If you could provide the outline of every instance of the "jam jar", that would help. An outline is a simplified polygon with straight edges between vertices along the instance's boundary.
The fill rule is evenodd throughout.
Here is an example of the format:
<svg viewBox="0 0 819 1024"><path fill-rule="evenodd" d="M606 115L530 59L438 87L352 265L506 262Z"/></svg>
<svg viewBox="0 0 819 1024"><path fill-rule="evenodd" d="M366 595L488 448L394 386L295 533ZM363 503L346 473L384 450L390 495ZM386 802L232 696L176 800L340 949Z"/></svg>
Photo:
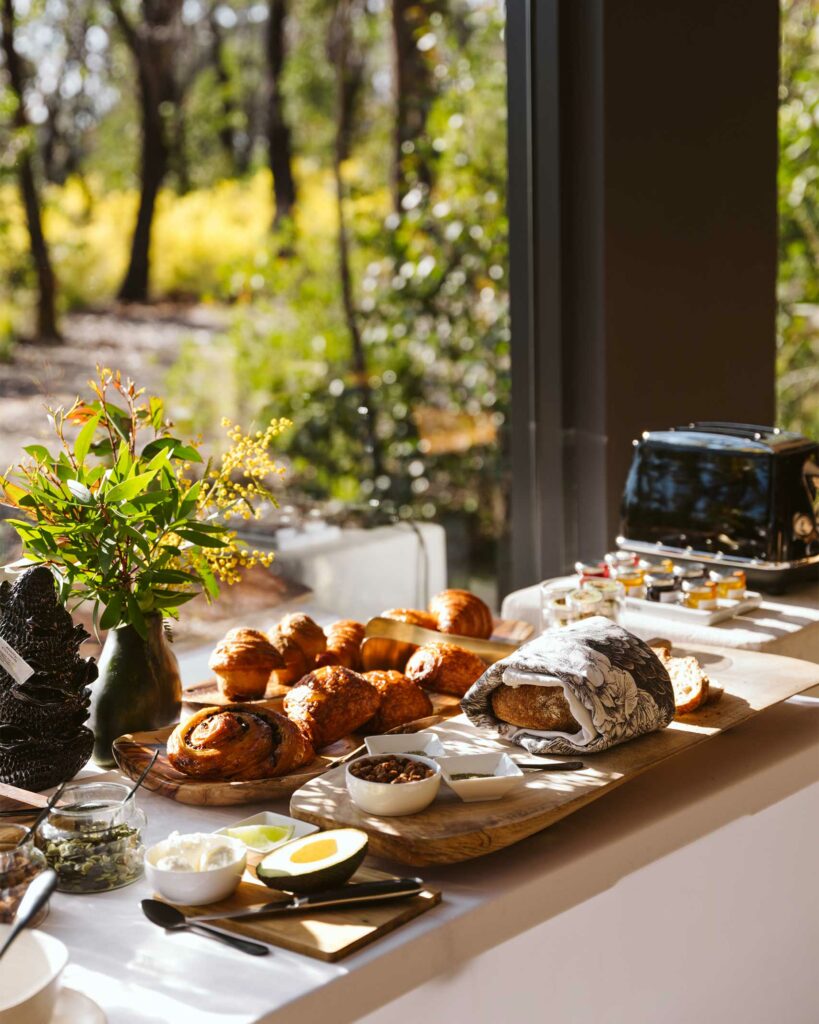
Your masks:
<svg viewBox="0 0 819 1024"><path fill-rule="evenodd" d="M24 893L34 878L47 868L46 857L34 844L31 830L20 824L1 824L0 829L0 923L7 924L12 922ZM35 919L34 924L39 923L48 911L44 908Z"/></svg>
<svg viewBox="0 0 819 1024"><path fill-rule="evenodd" d="M146 822L145 814L136 806L135 798L123 803L131 787L118 783L92 783L67 786L60 805L52 810L40 827L36 838L37 844L58 876L58 890L71 893L91 893L112 890L132 883L142 876L144 849L141 834Z"/></svg>
<svg viewBox="0 0 819 1024"><path fill-rule="evenodd" d="M646 574L645 578L646 596L647 600L663 603L676 603L680 595L680 582L672 573L655 572Z"/></svg>
<svg viewBox="0 0 819 1024"><path fill-rule="evenodd" d="M610 568L614 572L619 569L636 567L638 560L637 556L632 552L617 550L605 554L605 562Z"/></svg>
<svg viewBox="0 0 819 1024"><path fill-rule="evenodd" d="M701 563L690 563L688 564L675 564L673 567L673 574L681 583L686 581L693 582L706 580L708 577L706 566Z"/></svg>
<svg viewBox="0 0 819 1024"><path fill-rule="evenodd" d="M576 574L581 578L581 582L586 579L597 578L608 578L610 574L609 566L604 563L585 563L578 561L574 566Z"/></svg>

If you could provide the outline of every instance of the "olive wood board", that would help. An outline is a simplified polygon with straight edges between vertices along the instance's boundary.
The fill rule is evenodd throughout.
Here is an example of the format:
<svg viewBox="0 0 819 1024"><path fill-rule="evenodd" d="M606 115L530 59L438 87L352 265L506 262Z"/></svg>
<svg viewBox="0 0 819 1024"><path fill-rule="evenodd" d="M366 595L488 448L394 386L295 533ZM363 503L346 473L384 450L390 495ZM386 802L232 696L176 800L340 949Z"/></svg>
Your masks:
<svg viewBox="0 0 819 1024"><path fill-rule="evenodd" d="M390 649L397 645L391 641L393 629L400 636L408 635L409 639L415 639L416 644L433 641L444 641L454 643L474 649L490 663L509 654L532 635L533 628L529 623L518 620L495 620L494 628L491 641L477 640L423 629L393 620L379 618L368 621L365 644L372 647L371 638L384 639ZM189 685L183 691L183 703L192 706L223 706L234 702L221 693L216 679L212 678ZM292 687L278 683L272 675L263 698L258 699L265 701L280 700ZM366 669L395 667L388 651L385 657L370 656ZM403 662L411 649L406 641L402 646L408 649ZM256 701L241 701L252 704Z"/></svg>
<svg viewBox="0 0 819 1024"><path fill-rule="evenodd" d="M426 889L417 895L379 903L267 917L251 921L211 921L209 926L329 962L338 961L431 909L441 901L441 891ZM276 898L276 892L263 885L248 870L234 894L226 900L203 907L177 906L185 915L193 918L204 912L210 915L223 910L227 912L266 903ZM397 877L365 866L355 873L351 882L366 882ZM290 898L282 895L283 902Z"/></svg>
<svg viewBox="0 0 819 1024"><path fill-rule="evenodd" d="M332 771L303 785L291 798L290 815L323 827L357 827L369 833L371 853L415 866L454 863L478 857L511 845L551 825L654 766L749 719L761 711L819 683L819 665L778 655L711 647L687 646L683 654L694 654L724 692L721 699L674 721L669 727L599 753L581 755L586 770L555 773L526 773L517 788L500 800L464 803L443 782L438 797L428 809L411 816L386 818L370 815L358 809L347 793L343 771ZM433 726L449 754L495 751L527 756L522 748L498 738L492 730L475 728L463 715Z"/></svg>
<svg viewBox="0 0 819 1024"><path fill-rule="evenodd" d="M364 734L354 733L323 749L313 761L289 774L280 777L238 781L193 778L176 770L167 758L166 742L175 727L168 726L155 730L122 735L113 742L113 753L118 767L133 780L137 780L158 750L160 754L143 784L146 789L184 804L199 806L220 806L239 805L286 798L307 781L337 766L358 752L363 754ZM390 731L393 732L416 732L460 712L458 698L443 694L430 694L433 705L433 715ZM272 701L264 705L278 711L282 710L280 702Z"/></svg>

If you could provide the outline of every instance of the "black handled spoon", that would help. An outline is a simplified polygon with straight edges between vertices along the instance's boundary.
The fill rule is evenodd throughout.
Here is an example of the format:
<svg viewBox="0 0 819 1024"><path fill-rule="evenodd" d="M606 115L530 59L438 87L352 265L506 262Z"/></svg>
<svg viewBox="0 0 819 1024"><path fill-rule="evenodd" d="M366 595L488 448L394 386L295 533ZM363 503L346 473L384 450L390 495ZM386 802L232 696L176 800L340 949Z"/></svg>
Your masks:
<svg viewBox="0 0 819 1024"><path fill-rule="evenodd" d="M226 934L204 925L198 925L190 921L176 908L159 900L153 899L143 899L140 904L146 917L153 923L170 931L193 930L214 938L236 949L251 955L260 956L267 955L271 952L267 946Z"/></svg>
<svg viewBox="0 0 819 1024"><path fill-rule="evenodd" d="M58 881L56 873L50 868L35 877L29 885L22 897L16 913L12 927L5 941L0 949L0 959L25 927L35 916L43 906L55 889Z"/></svg>

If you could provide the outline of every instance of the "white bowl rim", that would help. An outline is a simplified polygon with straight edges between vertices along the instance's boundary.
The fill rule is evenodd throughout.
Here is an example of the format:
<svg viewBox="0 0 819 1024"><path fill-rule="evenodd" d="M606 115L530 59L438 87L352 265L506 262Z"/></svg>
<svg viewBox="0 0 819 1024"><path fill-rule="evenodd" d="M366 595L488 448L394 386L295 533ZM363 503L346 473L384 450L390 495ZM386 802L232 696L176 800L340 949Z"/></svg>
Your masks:
<svg viewBox="0 0 819 1024"><path fill-rule="evenodd" d="M491 751L463 754L440 757L442 775L447 784L453 787L460 786L468 786L475 783L492 784L492 780L502 780L517 779L523 777L524 773L520 767L506 751L495 752ZM446 763L458 760L465 760L491 756L496 756L499 764L505 756L514 770L502 774L492 773L491 777L464 779L453 779Z"/></svg>
<svg viewBox="0 0 819 1024"><path fill-rule="evenodd" d="M57 979L66 967L69 959L69 951L66 945L60 940L46 932L30 928L25 930L17 941L24 938L51 950L51 954L59 954L56 967L50 967L48 978L44 981L36 982L24 993L15 995L15 1002L3 1004L4 995L0 994L0 1012L4 1013L13 1010L32 998L45 989ZM11 924L0 925L0 936L8 932L12 926ZM48 958L51 962L51 955L47 952Z"/></svg>
<svg viewBox="0 0 819 1024"><path fill-rule="evenodd" d="M370 751L369 746L371 741L386 740L410 743L412 739L421 739L421 746L437 743L443 750L445 748L438 734L430 730L422 730L416 733L396 733L374 734L365 738L368 754L363 756L387 756L391 755L402 756L429 756L426 754L420 755L406 754L400 750L392 751ZM444 755L430 755L436 758Z"/></svg>
<svg viewBox="0 0 819 1024"><path fill-rule="evenodd" d="M247 847L239 839L216 832L209 833L188 833L180 834L178 838L182 839L189 835L198 835L204 837L218 836L229 844L237 855L232 861L217 868L206 871L188 870L172 870L159 867L150 857L157 849L169 841L171 837L170 835L151 846L144 854L144 862L146 866L161 875L181 876L186 877L211 875L217 871L236 867L247 855Z"/></svg>
<svg viewBox="0 0 819 1024"><path fill-rule="evenodd" d="M442 769L437 761L424 756L399 752L391 753L386 752L382 753L361 755L346 764L345 768L345 777L354 779L356 783L362 783L373 786L395 789L395 785L391 783L384 783L366 779L362 779L352 774L350 769L357 763L368 761L381 760L392 757L403 757L409 760L423 764L433 769L433 775L426 778L399 784L402 786L413 787L429 783L434 777L442 775Z"/></svg>

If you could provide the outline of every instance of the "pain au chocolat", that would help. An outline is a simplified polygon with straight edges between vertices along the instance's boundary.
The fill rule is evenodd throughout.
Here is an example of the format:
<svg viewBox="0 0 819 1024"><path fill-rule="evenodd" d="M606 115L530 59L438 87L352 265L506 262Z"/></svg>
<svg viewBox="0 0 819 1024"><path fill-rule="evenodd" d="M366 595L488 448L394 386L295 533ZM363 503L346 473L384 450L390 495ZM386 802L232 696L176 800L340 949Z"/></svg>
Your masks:
<svg viewBox="0 0 819 1024"><path fill-rule="evenodd" d="M402 725L431 715L433 710L432 702L426 692L415 682L407 678L403 673L392 670L374 670L364 673L364 677L376 688L380 697L380 707L375 716L367 723L366 730L369 734L383 733Z"/></svg>
<svg viewBox="0 0 819 1024"><path fill-rule="evenodd" d="M286 714L305 734L316 749L320 749L358 729L377 713L380 703L379 694L375 686L362 675L342 666L323 666L306 675L285 695L283 706Z"/></svg>

